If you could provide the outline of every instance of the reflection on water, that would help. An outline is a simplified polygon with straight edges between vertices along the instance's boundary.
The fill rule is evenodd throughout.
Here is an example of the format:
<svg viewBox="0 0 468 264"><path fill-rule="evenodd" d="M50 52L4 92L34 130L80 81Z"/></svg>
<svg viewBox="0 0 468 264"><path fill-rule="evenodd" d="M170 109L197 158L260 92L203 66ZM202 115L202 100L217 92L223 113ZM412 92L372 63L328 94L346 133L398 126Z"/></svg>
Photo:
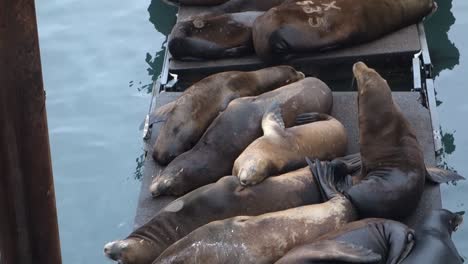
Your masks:
<svg viewBox="0 0 468 264"><path fill-rule="evenodd" d="M434 65L435 81L437 92L437 108L441 124L443 148L444 166L455 171L468 178L468 125L466 121L468 114L468 106L466 84L466 76L468 72L467 55L468 37L466 30L468 23L468 2L463 0L443 0L438 2L439 10L425 23L431 56ZM464 203L468 189L468 184L466 180L455 185L441 185L443 207L455 211L467 210ZM468 249L468 227L466 223L453 235L459 251L466 260Z"/></svg>
<svg viewBox="0 0 468 264"><path fill-rule="evenodd" d="M145 154L141 154L140 156L136 158L136 168L134 174L134 179L138 180L140 181L143 177L143 171L145 158Z"/></svg>
<svg viewBox="0 0 468 264"><path fill-rule="evenodd" d="M454 134L452 133L444 133L443 132L442 137L443 150L445 154L451 154L455 151L456 147L454 143Z"/></svg>
<svg viewBox="0 0 468 264"><path fill-rule="evenodd" d="M451 11L452 5L452 0L444 0L442 1L437 1L438 9L436 13L426 21L425 25L428 29L427 32L427 36L430 48L431 57L434 62L434 75L438 76L441 71L445 69L452 70L454 66L459 64L459 59L460 55L459 51L453 42L449 40L448 31L449 33L450 28L455 22L455 18Z"/></svg>

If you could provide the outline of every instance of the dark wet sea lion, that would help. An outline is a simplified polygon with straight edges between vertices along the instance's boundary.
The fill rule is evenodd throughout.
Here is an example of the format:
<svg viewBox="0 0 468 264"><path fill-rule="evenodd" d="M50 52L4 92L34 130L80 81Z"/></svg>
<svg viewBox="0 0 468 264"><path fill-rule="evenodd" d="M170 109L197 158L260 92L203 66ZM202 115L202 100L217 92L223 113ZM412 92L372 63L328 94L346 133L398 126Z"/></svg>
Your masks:
<svg viewBox="0 0 468 264"><path fill-rule="evenodd" d="M341 195L337 195L326 203L298 207L291 209L251 217L245 216L240 216L220 221L212 222L197 229L168 248L153 262L154 264L179 263L201 263L220 264L229 263L258 264L271 263L277 260L294 247L313 241L320 236L337 229L349 222L356 220L357 216L352 204Z"/></svg>
<svg viewBox="0 0 468 264"><path fill-rule="evenodd" d="M185 91L173 102L158 109L155 118L166 120L160 130L155 144L153 150L153 157L160 165L166 165L177 156L193 147L217 115L225 109L231 100L241 97L258 95L304 78L303 73L295 71L291 66L277 66L249 72L233 71L223 72L209 76L194 84Z"/></svg>
<svg viewBox="0 0 468 264"><path fill-rule="evenodd" d="M233 100L228 106L212 123L194 147L190 150L180 155L171 162L162 172L155 175L150 189L154 196L165 195L175 195L179 196L204 185L215 182L223 176L231 173L234 161L248 145L262 134L261 120L265 112L274 101L279 103L286 127L292 126L298 114L309 112L329 113L332 105L332 93L326 84L315 78L305 78L305 79L255 97L244 97Z"/></svg>
<svg viewBox="0 0 468 264"><path fill-rule="evenodd" d="M289 0L280 5L271 9L255 21L253 29L253 40L256 53L265 60L271 60L285 58L290 54L309 53L356 44L373 40L404 27L419 22L435 8L434 0L383 0L379 1L357 0L305 0L301 1Z"/></svg>
<svg viewBox="0 0 468 264"><path fill-rule="evenodd" d="M247 12L223 14L212 16L207 16L193 17L188 20L177 22L172 31L170 37L168 47L171 54L175 59L184 60L194 60L219 59L224 58L237 57L253 53L252 30L253 21L264 12L247 11Z"/></svg>
<svg viewBox="0 0 468 264"><path fill-rule="evenodd" d="M319 238L312 243L299 246L293 249L274 264L308 264L331 263L357 263L394 264L399 263L406 258L413 248L415 241L415 236L414 231L403 224L395 221L376 218L370 218L350 223L339 229L331 232ZM431 262L420 262L423 263L433 263Z"/></svg>
<svg viewBox="0 0 468 264"><path fill-rule="evenodd" d="M168 247L197 228L210 222L240 215L257 215L320 202L320 196L310 171L307 167L288 173L267 179L261 184L248 188L240 186L236 177L232 176L223 177L215 183L204 186L185 195L171 203L155 215L153 219L133 232L125 239L112 242L106 245L106 254L111 258L125 264L149 264L155 259Z"/></svg>
<svg viewBox="0 0 468 264"><path fill-rule="evenodd" d="M459 212L453 213L447 210L442 209L432 211L422 224L416 227L416 240L415 247L406 259L401 264L417 264L421 263L444 264L460 264L464 262L463 258L459 254L451 238L452 232L456 231L463 220L463 216L464 212Z"/></svg>
<svg viewBox="0 0 468 264"><path fill-rule="evenodd" d="M362 164L359 182L353 185L351 181L340 182L338 188L355 204L361 218L372 217L395 219L402 219L410 215L416 208L423 192L426 173L423 154L413 129L398 107L393 101L390 88L385 80L375 70L368 68L362 61L354 64L353 71L358 87L358 104L359 138ZM340 179L346 179L345 175L340 175L339 171L334 171L334 163L326 163L325 167L317 169L325 175L321 180L333 182ZM333 174L334 180L329 174Z"/></svg>
<svg viewBox="0 0 468 264"><path fill-rule="evenodd" d="M302 124L285 129L279 107L274 107L264 115L262 122L262 127L264 135L251 143L234 162L232 174L239 177L241 185L254 185L259 183L268 176L277 175L281 173L302 167L307 165L304 158L306 156L318 158L324 160L330 160L336 157L340 157L345 154L347 145L347 133L344 127L339 121L328 115L316 113L303 114L299 116Z"/></svg>
<svg viewBox="0 0 468 264"><path fill-rule="evenodd" d="M338 230L327 234L319 238L313 243L300 246L290 251L274 264L294 264L345 263L373 263L384 264L388 263L415 264L427 263L436 264L454 264L463 263L463 259L458 252L451 238L452 232L456 230L463 220L461 213L452 213L444 209L432 211L430 215L417 227L416 232L410 229L406 225L391 220L371 218L351 223Z"/></svg>

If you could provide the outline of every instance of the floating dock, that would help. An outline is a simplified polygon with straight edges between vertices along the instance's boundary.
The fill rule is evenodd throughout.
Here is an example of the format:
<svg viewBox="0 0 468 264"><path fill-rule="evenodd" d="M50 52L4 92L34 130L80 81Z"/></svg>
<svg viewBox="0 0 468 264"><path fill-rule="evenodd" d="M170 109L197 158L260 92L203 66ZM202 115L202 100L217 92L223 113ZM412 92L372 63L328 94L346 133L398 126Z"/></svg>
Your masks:
<svg viewBox="0 0 468 264"><path fill-rule="evenodd" d="M394 100L399 106L414 128L424 153L426 164L434 166L439 164L441 145L438 120L435 110L435 95L432 77L432 67L427 47L424 29L422 23L405 28L372 42L339 50L314 55L306 56L283 63L291 65L308 76L318 77L327 83L333 91L334 102L331 115L341 121L348 131L348 155L359 151L358 137L357 106L356 92L350 91L344 91L343 87L349 87L352 79L352 64L359 60L378 70L388 81L393 91ZM153 113L155 109L175 100L181 93L185 89L195 82L209 75L219 72L231 70L254 70L270 66L265 64L254 56L249 56L240 58L198 62L186 62L174 60L167 51L160 79L154 83L152 101L149 113ZM160 197L153 199L149 191L149 186L152 180L152 175L157 175L163 168L153 161L151 151L158 134L161 123L155 123L149 127L144 139L147 152L138 206L135 219L135 229L148 221L161 209L175 198L171 197ZM404 222L410 226L415 226L430 211L441 207L441 199L439 185L426 183L425 191L416 212ZM200 8L182 7L179 9L178 20L183 19L200 11Z"/></svg>

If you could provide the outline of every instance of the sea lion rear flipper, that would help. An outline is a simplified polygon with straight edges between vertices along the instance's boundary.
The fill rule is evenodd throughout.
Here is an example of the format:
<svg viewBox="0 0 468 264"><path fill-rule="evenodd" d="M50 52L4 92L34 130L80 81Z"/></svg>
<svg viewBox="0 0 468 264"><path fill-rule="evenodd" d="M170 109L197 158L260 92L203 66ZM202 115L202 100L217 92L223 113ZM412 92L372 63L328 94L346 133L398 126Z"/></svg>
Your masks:
<svg viewBox="0 0 468 264"><path fill-rule="evenodd" d="M322 162L316 158L313 163L309 158L305 157L313 176L315 179L319 189L322 197L324 201L327 201L338 195L339 193L335 180L334 169L330 162L326 161Z"/></svg>
<svg viewBox="0 0 468 264"><path fill-rule="evenodd" d="M283 119L281 115L281 109L278 102L274 101L266 111L262 119L262 128L265 136L272 135L276 135L281 132L284 131L285 125Z"/></svg>
<svg viewBox="0 0 468 264"><path fill-rule="evenodd" d="M310 113L306 113L300 114L296 117L295 124L296 125L302 125L319 121L331 120L329 119L334 118L326 114L316 112L312 112Z"/></svg>
<svg viewBox="0 0 468 264"><path fill-rule="evenodd" d="M427 178L425 179L429 180L434 183L444 183L461 180L464 180L465 178L455 172L439 168L433 167L429 167L428 165L427 170Z"/></svg>
<svg viewBox="0 0 468 264"><path fill-rule="evenodd" d="M279 260L276 264L295 263L334 263L338 264L359 263L379 263L382 257L378 254L369 249L354 244L341 241L329 240L323 240L294 249L287 253L284 257Z"/></svg>

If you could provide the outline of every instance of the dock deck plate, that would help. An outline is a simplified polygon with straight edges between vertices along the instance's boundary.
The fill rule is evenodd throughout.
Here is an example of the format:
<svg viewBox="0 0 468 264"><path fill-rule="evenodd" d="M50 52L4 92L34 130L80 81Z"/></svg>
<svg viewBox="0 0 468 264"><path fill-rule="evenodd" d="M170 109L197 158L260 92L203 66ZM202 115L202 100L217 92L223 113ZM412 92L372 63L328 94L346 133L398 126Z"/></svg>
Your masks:
<svg viewBox="0 0 468 264"><path fill-rule="evenodd" d="M415 130L424 153L426 164L431 165L435 165L435 159L434 144L432 132L430 112L419 103L419 93L413 92L394 92L393 95L395 101L401 108ZM150 151L145 161L144 173L135 221L135 229L148 221L162 208L175 198L169 197L163 197L156 199L152 199L148 189L153 175L158 173L162 168L153 161ZM358 137L357 108L356 92L334 92L334 99L332 115L342 122L347 129L349 138L348 147L348 154L355 153L359 151ZM441 204L440 190L438 185L426 184L425 191L417 210L406 222L411 226L417 224L430 210L440 208ZM159 107L176 99L181 94L173 92L169 93L165 92L157 95L156 102L156 107ZM158 133L159 125L155 124L152 129L152 136L149 145L154 143Z"/></svg>

